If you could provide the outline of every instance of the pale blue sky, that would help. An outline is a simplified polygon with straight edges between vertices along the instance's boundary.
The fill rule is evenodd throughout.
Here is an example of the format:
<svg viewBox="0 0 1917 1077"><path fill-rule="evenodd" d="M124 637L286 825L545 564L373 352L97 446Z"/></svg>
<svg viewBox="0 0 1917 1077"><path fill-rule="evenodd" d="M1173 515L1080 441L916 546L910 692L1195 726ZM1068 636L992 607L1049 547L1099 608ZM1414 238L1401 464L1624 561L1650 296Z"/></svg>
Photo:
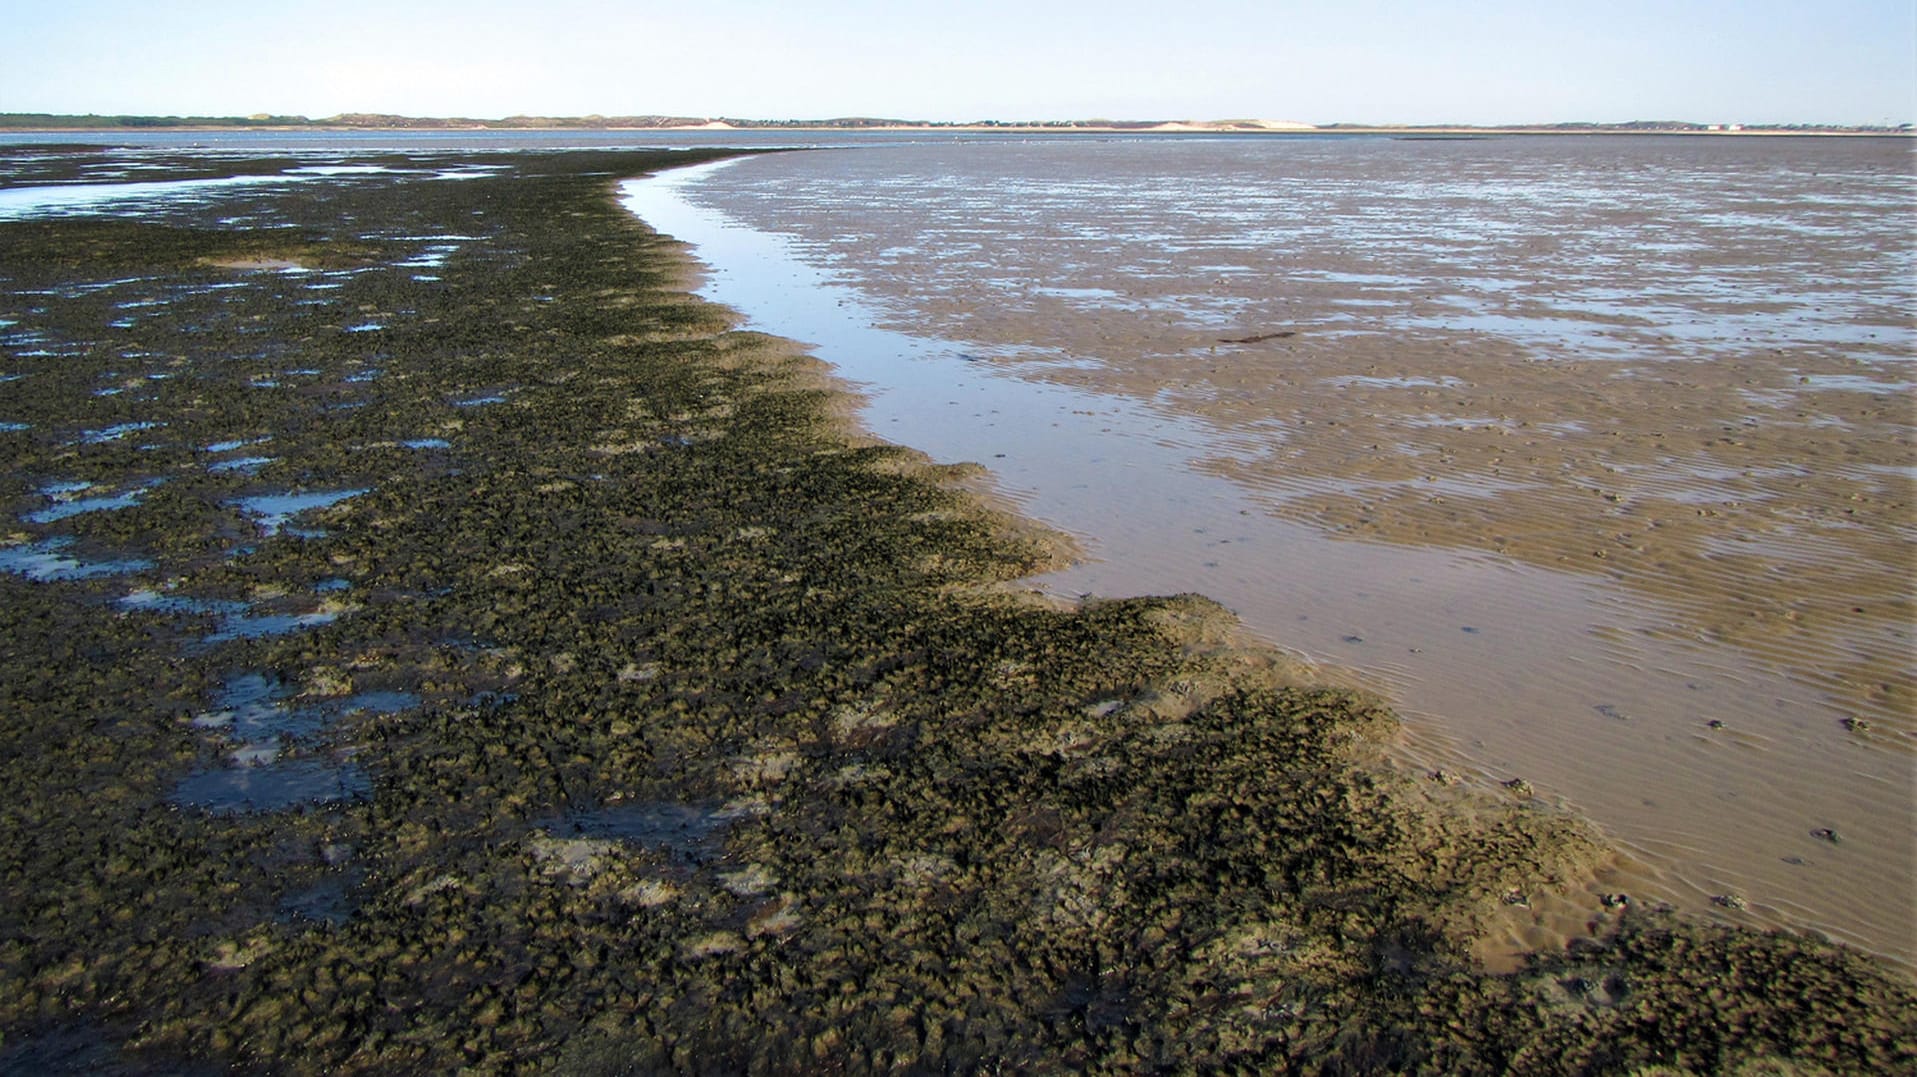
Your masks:
<svg viewBox="0 0 1917 1077"><path fill-rule="evenodd" d="M638 0L340 0L287 3L270 0L5 0L0 15L9 45L0 73L0 112L231 114L266 112L322 117L350 111L463 116L661 114L775 119L867 115L936 120L1267 118L1315 122L1526 122L1682 119L1712 122L1890 124L1917 121L1917 0L1688 0L1569 3L1541 0L1287 2L1283 0L996 0L941 4L912 0Z"/></svg>

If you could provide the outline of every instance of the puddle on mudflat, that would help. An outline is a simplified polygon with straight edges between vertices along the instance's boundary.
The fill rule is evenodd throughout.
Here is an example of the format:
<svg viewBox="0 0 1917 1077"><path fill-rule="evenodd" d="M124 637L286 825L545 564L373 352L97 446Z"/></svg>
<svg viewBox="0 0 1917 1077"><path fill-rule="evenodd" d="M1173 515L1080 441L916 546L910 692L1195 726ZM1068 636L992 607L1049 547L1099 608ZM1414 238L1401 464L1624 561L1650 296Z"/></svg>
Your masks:
<svg viewBox="0 0 1917 1077"><path fill-rule="evenodd" d="M421 253L411 258L392 263L397 267L414 268L440 268L444 266L448 258L459 249L459 243L439 243L430 245Z"/></svg>
<svg viewBox="0 0 1917 1077"><path fill-rule="evenodd" d="M193 718L193 725L203 728L241 728L272 720L273 715L285 709L277 702L289 693L289 689L280 681L264 674L249 673L231 677L214 697L214 709Z"/></svg>
<svg viewBox="0 0 1917 1077"><path fill-rule="evenodd" d="M169 800L178 805L199 808L214 814L234 814L253 811L271 812L362 798L371 795L371 781L358 765L313 759L278 760L262 765L243 765L194 773L181 781Z"/></svg>
<svg viewBox="0 0 1917 1077"><path fill-rule="evenodd" d="M182 780L171 798L176 803L198 807L220 814L247 811L272 811L369 795L371 782L357 765L320 759L281 759L284 738L311 737L336 720L353 715L397 713L418 706L419 697L405 692L376 690L291 708L284 701L292 691L283 682L264 673L245 673L230 678L214 698L215 708L193 718L195 728L226 732L238 742L228 754L228 766L195 773Z"/></svg>
<svg viewBox="0 0 1917 1077"><path fill-rule="evenodd" d="M249 614L226 617L218 629L204 637L203 643L214 644L243 639L258 639L290 634L303 629L334 623L341 614L336 611L323 609L304 613Z"/></svg>
<svg viewBox="0 0 1917 1077"><path fill-rule="evenodd" d="M1917 386L1917 382L1905 380L1889 380L1864 374L1812 374L1799 376L1798 383L1808 389L1879 394L1902 394Z"/></svg>
<svg viewBox="0 0 1917 1077"><path fill-rule="evenodd" d="M471 165L437 172L427 178L438 180L461 181L488 178L499 172L509 170L510 166L500 165Z"/></svg>
<svg viewBox="0 0 1917 1077"><path fill-rule="evenodd" d="M385 166L357 164L341 164L337 165L312 165L295 167L287 170L286 175L307 175L327 177L351 175L387 174L402 171Z"/></svg>
<svg viewBox="0 0 1917 1077"><path fill-rule="evenodd" d="M1323 379L1324 384L1335 386L1361 386L1373 388L1457 388L1466 384L1455 377L1443 376L1433 378L1404 376L1390 377L1355 375L1345 375Z"/></svg>
<svg viewBox="0 0 1917 1077"><path fill-rule="evenodd" d="M220 473L235 472L249 475L253 475L267 465L275 462L278 458L250 456L212 462L206 469L211 473Z"/></svg>
<svg viewBox="0 0 1917 1077"><path fill-rule="evenodd" d="M306 736L341 718L360 714L394 714L419 706L419 696L402 691L370 691L339 698L319 701L295 708L283 703L292 690L277 679L261 673L247 673L230 678L214 699L214 708L195 717L191 722L196 728L229 730L236 738L250 742L285 736Z"/></svg>
<svg viewBox="0 0 1917 1077"><path fill-rule="evenodd" d="M406 448L418 450L425 449L443 449L450 448L450 441L440 438L421 438L401 441L399 444Z"/></svg>
<svg viewBox="0 0 1917 1077"><path fill-rule="evenodd" d="M115 603L124 611L131 613L151 613L166 616L218 617L215 629L198 641L203 646L243 639L256 639L284 635L336 621L347 610L323 603L318 609L301 612L254 613L254 604L236 600L208 599L141 588L123 597ZM316 588L314 590L336 590L340 588Z"/></svg>
<svg viewBox="0 0 1917 1077"><path fill-rule="evenodd" d="M0 548L0 570L15 574L36 582L74 581L129 574L153 568L153 562L142 559L125 559L98 561L86 561L62 552L72 545L73 539L65 537L57 537L30 544Z"/></svg>
<svg viewBox="0 0 1917 1077"><path fill-rule="evenodd" d="M354 488L345 490L255 495L226 502L253 519L259 526L263 535L277 535L285 528L289 533L305 537L313 537L315 533L286 528L287 524L295 517L303 513L332 507L344 501L368 492L369 488Z"/></svg>
<svg viewBox="0 0 1917 1077"><path fill-rule="evenodd" d="M338 927L350 919L356 907L351 895L356 879L343 875L323 879L311 887L286 894L279 903L278 912L283 920L293 922L308 922Z"/></svg>
<svg viewBox="0 0 1917 1077"><path fill-rule="evenodd" d="M503 403L507 400L506 396L499 394L489 394L465 399L453 402L455 407L468 408L485 406Z"/></svg>
<svg viewBox="0 0 1917 1077"><path fill-rule="evenodd" d="M272 441L271 435L267 435L248 439L234 439L209 444L204 447L204 451L212 453L223 453Z"/></svg>
<svg viewBox="0 0 1917 1077"><path fill-rule="evenodd" d="M243 614L249 607L246 603L229 600L207 599L165 593L151 589L140 589L120 598L116 604L123 610L131 612L148 612L166 615L219 616L231 616Z"/></svg>
<svg viewBox="0 0 1917 1077"><path fill-rule="evenodd" d="M84 431L75 444L98 445L120 440L133 433L163 427L164 423L148 421L141 421L118 424L97 430Z"/></svg>
<svg viewBox="0 0 1917 1077"><path fill-rule="evenodd" d="M724 832L748 812L718 804L683 804L660 801L613 805L593 811L569 814L563 822L550 829L555 837L585 837L616 840L648 847L664 848L674 856L697 862L718 854L723 845Z"/></svg>
<svg viewBox="0 0 1917 1077"><path fill-rule="evenodd" d="M109 206L136 204L164 205L170 202L190 200L233 187L297 180L303 177L246 175L192 180L69 184L0 190L0 220L14 220L33 217L97 213Z"/></svg>

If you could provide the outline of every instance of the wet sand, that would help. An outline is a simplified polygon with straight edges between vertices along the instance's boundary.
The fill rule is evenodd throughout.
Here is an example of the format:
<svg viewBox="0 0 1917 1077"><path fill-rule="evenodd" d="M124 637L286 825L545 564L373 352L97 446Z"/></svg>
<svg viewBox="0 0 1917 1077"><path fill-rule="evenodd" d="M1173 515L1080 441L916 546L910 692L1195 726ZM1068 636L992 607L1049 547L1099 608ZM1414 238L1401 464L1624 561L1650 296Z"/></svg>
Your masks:
<svg viewBox="0 0 1917 1077"><path fill-rule="evenodd" d="M1905 143L1588 146L1569 140L1538 151L1442 146L1259 159L1292 187L1225 170L1207 186L1165 147L1024 148L889 150L762 159L688 186L690 198L733 221L786 236L782 267L759 280L722 249L711 294L808 341L870 392L869 425L944 459L979 459L1032 514L1083 537L1089 561L1041 582L1067 595L1202 591L1227 603L1263 638L1356 674L1412 714L1411 761L1489 784L1513 782L1590 814L1627 849L1624 877L1689 909L1746 922L1809 925L1909 962L1913 958L1912 601L1911 292ZM835 288L817 319L779 278L803 264ZM847 342L857 317L926 344Z"/></svg>

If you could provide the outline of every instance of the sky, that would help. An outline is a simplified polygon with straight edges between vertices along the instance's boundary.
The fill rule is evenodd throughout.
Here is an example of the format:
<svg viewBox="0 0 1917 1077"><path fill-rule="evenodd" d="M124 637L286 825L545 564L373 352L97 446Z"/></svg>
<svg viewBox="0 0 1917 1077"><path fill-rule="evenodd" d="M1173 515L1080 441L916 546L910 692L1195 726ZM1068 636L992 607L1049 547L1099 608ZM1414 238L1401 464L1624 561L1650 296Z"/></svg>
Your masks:
<svg viewBox="0 0 1917 1077"><path fill-rule="evenodd" d="M1917 121L1917 0L1681 0L1560 3L1556 0L1326 0L983 0L967 3L932 0L521 0L191 0L0 0L0 24L11 44L0 70L0 112L204 115L391 113L416 116L641 115L791 119L867 116L941 121L1051 119L1277 119L1316 123L1533 123L1654 119L1756 123L1896 124Z"/></svg>

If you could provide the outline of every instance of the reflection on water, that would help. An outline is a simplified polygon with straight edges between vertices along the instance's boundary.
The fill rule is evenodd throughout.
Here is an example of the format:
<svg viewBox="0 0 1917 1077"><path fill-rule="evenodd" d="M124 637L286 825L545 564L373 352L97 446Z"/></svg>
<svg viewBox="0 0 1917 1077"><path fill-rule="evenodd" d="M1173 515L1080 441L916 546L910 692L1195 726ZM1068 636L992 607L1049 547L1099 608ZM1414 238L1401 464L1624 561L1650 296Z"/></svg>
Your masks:
<svg viewBox="0 0 1917 1077"><path fill-rule="evenodd" d="M390 715L417 707L421 700L410 692L370 691L295 707L286 704L291 688L273 677L257 672L231 676L214 697L214 708L193 718L192 726L231 737L235 742L222 766L195 772L182 779L172 794L171 801L220 814L254 811L277 811L370 796L371 780L356 764L323 757L283 757L286 742L314 737L344 717Z"/></svg>
<svg viewBox="0 0 1917 1077"><path fill-rule="evenodd" d="M364 488L332 491L313 491L302 493L262 494L235 499L232 504L256 522L263 534L269 536L281 533L294 518L304 513L328 508L367 492ZM295 530L288 533L309 537L311 532Z"/></svg>
<svg viewBox="0 0 1917 1077"><path fill-rule="evenodd" d="M293 176L239 176L186 180L140 182L67 184L39 187L22 187L0 190L0 219L8 219L96 212L103 206L127 202L175 201L215 194L241 186L288 181Z"/></svg>
<svg viewBox="0 0 1917 1077"><path fill-rule="evenodd" d="M368 797L372 788L370 779L358 765L319 759L305 759L256 764L242 763L222 769L202 771L181 780L171 798L174 803L198 808L220 815L248 812L272 812Z"/></svg>
<svg viewBox="0 0 1917 1077"><path fill-rule="evenodd" d="M1033 515L1085 537L1096 560L1041 582L1068 593L1203 592L1223 601L1272 642L1359 671L1412 713L1412 746L1428 763L1529 784L1594 816L1628 849L1635 884L1694 909L1774 923L1809 924L1908 961L1916 950L1903 896L1912 894L1911 568L1909 367L1916 264L1908 150L1902 141L1564 138L1442 143L1347 140L1098 141L900 146L756 158L628 186L635 213L694 245L711 268L706 292L765 330L808 342L868 394L866 425L944 460L981 460Z"/></svg>
<svg viewBox="0 0 1917 1077"><path fill-rule="evenodd" d="M55 537L28 544L0 546L0 570L38 582L74 581L129 574L152 568L153 562L142 559L124 559L100 561L89 561L65 552L74 544L69 537Z"/></svg>
<svg viewBox="0 0 1917 1077"><path fill-rule="evenodd" d="M95 486L89 482L53 483L41 487L39 493L51 501L50 505L21 516L25 522L36 524L53 523L75 516L96 512L118 510L136 506L147 491L158 485L160 480L151 480L114 493L83 497L75 495L95 491Z"/></svg>

